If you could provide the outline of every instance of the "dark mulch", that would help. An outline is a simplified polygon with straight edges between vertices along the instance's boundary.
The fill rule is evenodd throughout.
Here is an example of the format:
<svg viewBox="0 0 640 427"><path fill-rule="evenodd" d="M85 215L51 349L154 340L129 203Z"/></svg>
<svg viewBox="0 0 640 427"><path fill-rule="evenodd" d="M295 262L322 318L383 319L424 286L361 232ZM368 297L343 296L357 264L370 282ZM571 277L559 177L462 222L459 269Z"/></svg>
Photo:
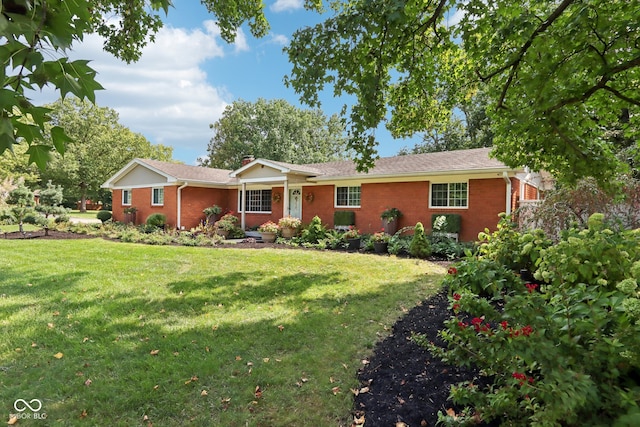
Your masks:
<svg viewBox="0 0 640 427"><path fill-rule="evenodd" d="M0 233L0 239L58 239L56 240L65 239L81 239L96 238L96 236L86 235L85 234L73 233L50 230L46 234L44 230L40 230L36 231L32 231L23 233L17 232L19 231L14 232L4 233L5 232Z"/></svg>
<svg viewBox="0 0 640 427"><path fill-rule="evenodd" d="M423 334L430 341L442 347L443 343L437 334L450 315L446 293L442 291L413 309L394 325L392 334L375 347L374 354L368 362L358 373L361 389L367 391L356 395L354 405L354 419L360 419L363 415L366 427L401 426L436 426L438 410L443 412L455 406L448 400L450 386L459 382L476 378L476 371L450 366L435 358L425 349L411 340L412 332Z"/></svg>
<svg viewBox="0 0 640 427"><path fill-rule="evenodd" d="M424 334L427 340L443 346L442 340L438 336L438 332L451 314L446 293L442 291L411 310L394 325L391 335L376 345L373 355L365 366L358 371L361 392L354 398L354 419L364 420L366 427L423 426L436 426L438 411L445 411L453 406L448 397L451 384L476 378L476 373L470 370L450 366L431 356L429 352L411 340L412 333ZM42 239L78 239L95 238L91 236L50 230L47 236L41 231L23 234L17 233L1 233L0 238L15 239L37 238ZM228 246L236 248L257 249L270 247L285 248L294 248L289 246L257 242L252 239ZM451 262L434 259L432 261L446 267Z"/></svg>

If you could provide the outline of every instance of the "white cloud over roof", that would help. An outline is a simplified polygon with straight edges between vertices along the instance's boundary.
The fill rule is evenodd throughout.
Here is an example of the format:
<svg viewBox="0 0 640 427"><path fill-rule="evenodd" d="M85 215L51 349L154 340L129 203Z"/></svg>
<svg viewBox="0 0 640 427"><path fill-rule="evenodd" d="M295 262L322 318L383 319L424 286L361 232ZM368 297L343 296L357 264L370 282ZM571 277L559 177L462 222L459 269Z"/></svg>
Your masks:
<svg viewBox="0 0 640 427"><path fill-rule="evenodd" d="M303 9L304 5L302 0L277 0L271 5L270 9L274 12L282 12Z"/></svg>

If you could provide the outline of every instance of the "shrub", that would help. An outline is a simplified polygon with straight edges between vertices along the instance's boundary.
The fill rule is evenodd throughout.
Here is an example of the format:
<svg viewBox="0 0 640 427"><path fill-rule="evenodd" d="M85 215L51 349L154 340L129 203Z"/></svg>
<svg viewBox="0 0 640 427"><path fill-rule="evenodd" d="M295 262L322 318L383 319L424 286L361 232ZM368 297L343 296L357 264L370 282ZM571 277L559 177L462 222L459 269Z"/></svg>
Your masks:
<svg viewBox="0 0 640 427"><path fill-rule="evenodd" d="M303 229L300 238L301 242L304 243L317 244L321 240L327 238L328 234L326 228L322 223L321 219L316 215L312 220L308 226Z"/></svg>
<svg viewBox="0 0 640 427"><path fill-rule="evenodd" d="M605 227L601 216L591 216L587 230L572 229L564 234L557 245L540 250L539 268L535 275L544 282L537 284L514 280L508 291L500 293L501 303L480 296L487 270L495 271L496 259L481 258L466 266L458 265L450 269L447 284L458 284L449 300L453 315L440 334L446 343L445 349L423 342L434 354L451 363L476 367L489 384L479 387L480 382L459 384L451 389L451 397L455 403L468 408L458 412L456 423L463 424L479 419L485 422L499 421L503 425L569 426L636 425L640 422L640 302L638 290L640 273L640 231L615 232ZM454 421L452 415L440 414L440 421L446 424ZM516 252L509 240L510 252L522 254L522 246ZM523 246L531 243L519 240Z"/></svg>
<svg viewBox="0 0 640 427"><path fill-rule="evenodd" d="M164 214L158 213L153 213L148 216L146 220L146 224L153 227L162 228L165 226L166 222L166 217Z"/></svg>
<svg viewBox="0 0 640 427"><path fill-rule="evenodd" d="M419 258L426 258L432 253L431 248L430 242L425 234L424 227L421 222L418 222L415 227L413 237L409 246L409 253L413 256Z"/></svg>
<svg viewBox="0 0 640 427"><path fill-rule="evenodd" d="M445 233L459 233L461 229L461 215L457 214L452 214L441 213L437 214L432 214L431 220L432 230Z"/></svg>
<svg viewBox="0 0 640 427"><path fill-rule="evenodd" d="M109 211L105 210L101 210L97 212L96 217L103 223L104 223L112 218L112 213Z"/></svg>

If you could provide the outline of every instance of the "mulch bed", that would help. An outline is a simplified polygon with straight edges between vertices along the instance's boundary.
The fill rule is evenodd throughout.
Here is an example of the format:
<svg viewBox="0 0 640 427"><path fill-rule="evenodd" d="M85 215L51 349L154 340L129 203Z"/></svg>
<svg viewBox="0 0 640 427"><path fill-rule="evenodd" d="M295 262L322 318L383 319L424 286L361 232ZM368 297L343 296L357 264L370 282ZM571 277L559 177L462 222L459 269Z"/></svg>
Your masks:
<svg viewBox="0 0 640 427"><path fill-rule="evenodd" d="M438 336L438 332L451 314L446 293L442 291L411 310L394 325L392 332L388 337L376 345L373 355L357 373L361 392L354 396L353 420L364 421L367 427L421 426L436 426L439 411L445 411L453 406L448 397L450 385L477 377L474 371L450 366L432 357L430 353L410 339L412 333L424 334L428 341L443 345L442 341ZM0 233L0 239L78 239L97 238L94 236L49 230L47 237L43 231L24 233ZM227 246L235 248L258 249L270 247L300 249L284 245L261 243L252 239ZM431 260L445 267L451 262L435 259ZM224 244L216 248L225 248Z"/></svg>

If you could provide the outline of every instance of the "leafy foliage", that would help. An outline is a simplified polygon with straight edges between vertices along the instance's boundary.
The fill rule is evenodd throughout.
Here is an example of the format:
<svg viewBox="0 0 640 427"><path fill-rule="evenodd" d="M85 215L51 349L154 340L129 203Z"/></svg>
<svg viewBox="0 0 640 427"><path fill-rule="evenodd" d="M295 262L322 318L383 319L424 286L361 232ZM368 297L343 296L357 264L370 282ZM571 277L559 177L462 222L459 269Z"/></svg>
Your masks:
<svg viewBox="0 0 640 427"><path fill-rule="evenodd" d="M166 215L159 213L153 213L148 216L146 220L146 224L150 226L152 226L156 228L161 228L165 226L166 222Z"/></svg>
<svg viewBox="0 0 640 427"><path fill-rule="evenodd" d="M101 210L97 212L96 217L98 219L103 223L104 223L112 218L112 214L111 211L103 210Z"/></svg>
<svg viewBox="0 0 640 427"><path fill-rule="evenodd" d="M35 213L34 212L35 201L33 192L22 183L10 192L6 201L10 208L14 218L20 225L20 232L23 232L22 224L27 215Z"/></svg>
<svg viewBox="0 0 640 427"><path fill-rule="evenodd" d="M424 225L419 221L414 228L414 234L409 245L408 249L410 254L415 257L420 258L427 258L432 252L430 242L428 238L425 234Z"/></svg>
<svg viewBox="0 0 640 427"><path fill-rule="evenodd" d="M200 160L204 165L216 168L235 169L241 167L243 157L247 155L277 161L300 164L324 162L345 158L345 148L344 127L336 115L327 119L320 110L303 110L295 107L284 100L270 100L259 99L255 102L236 101L226 108L221 119L209 126L216 132L208 147L208 157Z"/></svg>
<svg viewBox="0 0 640 427"><path fill-rule="evenodd" d="M452 287L451 304L453 315L440 334L447 344L445 349L425 343L433 353L449 362L477 367L488 382L487 387L465 382L451 389L451 396L455 403L469 407L459 413L439 415L443 424L472 423L478 419L488 422L495 420L511 425L564 425L568 426L633 425L640 420L638 404L640 397L640 294L637 289L640 278L640 234L636 231L615 232L607 228L602 215L591 215L587 230L574 228L564 233L558 245L541 249L535 276L540 282L525 282L512 276L508 292L495 292L490 295L480 292L490 281L484 269L461 264L450 269L446 282ZM513 250L513 239L506 239L510 253L523 253L530 241L520 240L520 250ZM490 258L478 258L475 262L503 267Z"/></svg>
<svg viewBox="0 0 640 427"><path fill-rule="evenodd" d="M528 165L534 170L546 170L571 183L581 176L592 176L609 184L624 165L615 156L606 129L615 124L626 137L639 134L640 102L636 89L640 74L640 60L637 42L640 31L637 15L640 1L611 2L606 0L521 2L515 1L487 2L482 0L421 2L415 1L356 0L349 2L332 2L333 14L323 22L297 31L286 50L294 67L285 81L311 106L319 105L319 93L331 84L335 96L349 95L357 100L354 106L345 109L350 121L349 147L357 150L360 169L371 167L376 157L375 129L384 122L395 136L406 136L433 129L449 121L454 107L463 104L480 90L486 97L496 156L510 167Z"/></svg>

